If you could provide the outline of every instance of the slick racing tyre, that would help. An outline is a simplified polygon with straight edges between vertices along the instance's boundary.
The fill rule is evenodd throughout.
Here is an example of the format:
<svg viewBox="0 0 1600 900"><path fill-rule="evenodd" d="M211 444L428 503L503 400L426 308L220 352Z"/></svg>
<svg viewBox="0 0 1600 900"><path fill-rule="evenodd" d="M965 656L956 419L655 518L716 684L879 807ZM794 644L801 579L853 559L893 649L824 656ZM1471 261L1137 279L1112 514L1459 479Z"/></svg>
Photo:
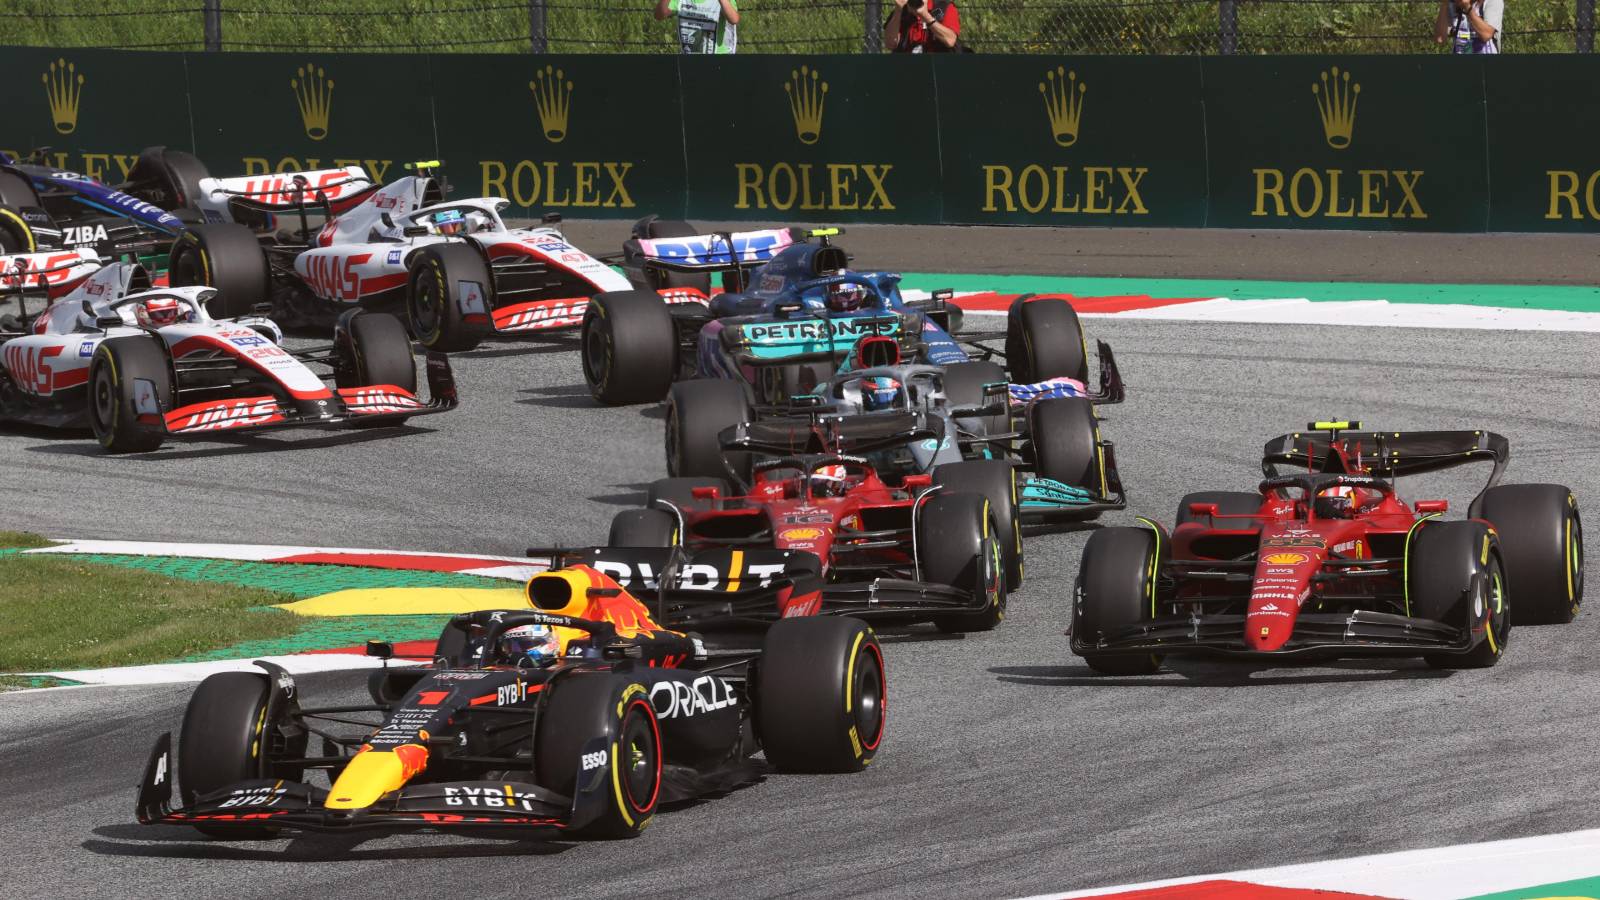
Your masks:
<svg viewBox="0 0 1600 900"><path fill-rule="evenodd" d="M607 406L655 402L666 396L677 372L678 346L676 326L664 300L654 292L633 290L600 293L592 299L584 315L581 334L581 351L584 376L594 398Z"/></svg>
<svg viewBox="0 0 1600 900"><path fill-rule="evenodd" d="M1022 297L1013 302L1008 312L1005 348L1007 363L1014 382L1023 384L1034 383L1057 377L1067 377L1088 384L1087 356L1082 329L1076 313L1065 300L1051 298L1032 300Z"/></svg>
<svg viewBox="0 0 1600 900"><path fill-rule="evenodd" d="M1106 493L1100 462L1098 422L1091 400L1080 397L1049 398L1035 403L1028 410L1030 439L1037 472L1041 476L1102 495Z"/></svg>
<svg viewBox="0 0 1600 900"><path fill-rule="evenodd" d="M606 547L643 547L658 548L671 547L678 542L678 521L676 516L668 511L660 509L621 510L612 519L606 543Z"/></svg>
<svg viewBox="0 0 1600 900"><path fill-rule="evenodd" d="M268 723L266 716L270 687L267 675L253 672L229 672L213 674L202 681L192 694L183 719L176 764L182 805L189 806L199 797L240 781L261 778L301 779L303 772L272 763L273 755L303 756L305 739L303 732L292 740L279 731L284 718ZM203 835L225 839L256 839L272 837L278 830L267 825L194 825Z"/></svg>
<svg viewBox="0 0 1600 900"><path fill-rule="evenodd" d="M839 773L860 771L870 764L881 745L885 730L886 675L882 652L871 628L859 620L845 617L809 617L778 620L766 633L755 681L754 714L757 735L769 761L778 771L800 773Z"/></svg>
<svg viewBox="0 0 1600 900"><path fill-rule="evenodd" d="M191 226L175 240L169 259L169 279L172 286L202 285L214 287L218 293L206 305L207 312L214 318L227 319L250 314L257 305L271 301L270 270L266 255L256 235L243 225L226 223Z"/></svg>
<svg viewBox="0 0 1600 900"><path fill-rule="evenodd" d="M756 369L755 389L765 403L775 406L790 406L795 397L813 393L818 385L834 376L836 368L832 361L762 365Z"/></svg>
<svg viewBox="0 0 1600 900"><path fill-rule="evenodd" d="M1552 484L1517 484L1492 487L1485 491L1470 511L1472 517L1488 520L1496 529L1504 564L1509 596L1515 605L1517 625L1566 623L1573 620L1582 602L1584 583L1582 530L1577 503L1568 487Z"/></svg>
<svg viewBox="0 0 1600 900"><path fill-rule="evenodd" d="M382 386L398 387L414 395L417 389L417 378L411 340L403 323L394 315L355 310L343 314L335 327L335 348L337 356L335 383L339 388ZM351 424L358 428L399 426L405 424L405 418L387 418L375 421L354 420Z"/></svg>
<svg viewBox="0 0 1600 900"><path fill-rule="evenodd" d="M604 809L598 818L579 831L582 835L603 838L633 838L643 831L654 815L662 786L662 749L660 732L647 688L628 678L602 672L579 672L553 680L536 726L534 756L539 784L571 797L577 794L586 748L594 738L603 738L605 763L598 775L606 782L595 786L595 797L603 799Z"/></svg>
<svg viewBox="0 0 1600 900"><path fill-rule="evenodd" d="M442 352L472 351L492 330L491 316L493 281L486 261L474 248L464 243L446 243L426 246L411 257L406 296L407 315L412 333L426 349Z"/></svg>
<svg viewBox="0 0 1600 900"><path fill-rule="evenodd" d="M1015 468L1010 463L1000 460L972 460L938 466L933 471L933 483L941 487L941 492L974 492L985 496L990 503L1001 548L1008 592L1018 590L1024 579L1024 554L1019 513L1020 495Z"/></svg>
<svg viewBox="0 0 1600 900"><path fill-rule="evenodd" d="M711 293L711 273L661 272L657 278L659 288L692 288L709 297ZM685 221L661 220L652 220L646 223L641 236L650 239L692 237L701 233L691 224Z"/></svg>
<svg viewBox="0 0 1600 900"><path fill-rule="evenodd" d="M943 632L977 632L993 630L1004 620L1007 601L1007 592L1001 547L993 509L987 498L978 493L949 493L939 492L921 505L916 518L915 536L920 572L923 580L956 588L969 594L984 607L976 613L944 615L934 619L935 625Z"/></svg>
<svg viewBox="0 0 1600 900"><path fill-rule="evenodd" d="M1254 519L1213 520L1208 516L1194 514L1189 508L1195 503L1216 503L1219 515L1245 515L1259 513L1264 499L1260 494L1234 491L1203 491L1186 494L1180 501L1175 518L1175 526L1195 521L1212 527L1232 529L1259 529L1262 520Z"/></svg>
<svg viewBox="0 0 1600 900"><path fill-rule="evenodd" d="M983 407L988 399L984 392L985 386L992 383L1010 384L1002 366L988 360L948 365L943 373L943 388L949 407ZM974 428L981 435L994 435L1007 433L1012 430L1009 395L1005 394L995 398L1005 405L1005 411L994 415L960 420L964 427ZM991 452L1001 453L1006 447L990 445Z"/></svg>
<svg viewBox="0 0 1600 900"><path fill-rule="evenodd" d="M1412 534L1407 551L1406 601L1409 615L1458 627L1472 635L1473 644L1465 654L1428 654L1423 657L1430 666L1447 669L1491 667L1503 656L1512 623L1511 601L1516 597L1508 588L1500 547L1495 535L1479 521L1451 521L1447 522L1425 522Z"/></svg>
<svg viewBox="0 0 1600 900"><path fill-rule="evenodd" d="M1118 675L1151 674L1159 669L1163 657L1148 652L1131 654L1102 652L1094 649L1101 636L1153 618L1157 564L1157 533L1148 528L1112 527L1093 532L1082 554L1074 601L1072 635L1073 648L1092 669L1103 674Z"/></svg>
<svg viewBox="0 0 1600 900"><path fill-rule="evenodd" d="M667 470L672 476L723 478L728 472L720 437L727 429L750 422L752 418L751 406L743 385L731 379L692 379L672 385L668 396L665 429Z"/></svg>
<svg viewBox="0 0 1600 900"><path fill-rule="evenodd" d="M692 496L695 488L716 487L720 492L721 496L726 497L732 494L730 483L726 478L694 476L696 477L675 477L657 480L648 485L645 503L646 507L652 509L662 509L656 501L665 501L680 509L701 508L708 508L711 502Z"/></svg>
<svg viewBox="0 0 1600 900"><path fill-rule="evenodd" d="M143 335L109 338L99 343L90 364L88 410L91 427L101 446L111 453L145 452L160 448L166 434L164 415L173 409L173 378L166 350L158 337Z"/></svg>
<svg viewBox="0 0 1600 900"><path fill-rule="evenodd" d="M211 177L206 166L193 154L156 145L144 150L129 173L128 181L134 184L130 193L167 211L198 207L202 194L199 181Z"/></svg>
<svg viewBox="0 0 1600 900"><path fill-rule="evenodd" d="M39 199L29 179L12 172L0 171L0 255L32 252L37 249L38 241L24 213L25 208L37 211Z"/></svg>

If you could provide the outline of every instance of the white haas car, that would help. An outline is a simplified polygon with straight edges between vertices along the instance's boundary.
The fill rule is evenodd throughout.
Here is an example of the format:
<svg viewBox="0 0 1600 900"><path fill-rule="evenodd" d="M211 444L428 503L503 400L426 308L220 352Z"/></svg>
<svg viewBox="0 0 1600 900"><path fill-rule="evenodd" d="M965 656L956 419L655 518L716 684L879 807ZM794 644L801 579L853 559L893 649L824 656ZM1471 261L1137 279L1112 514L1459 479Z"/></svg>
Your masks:
<svg viewBox="0 0 1600 900"><path fill-rule="evenodd" d="M322 323L356 307L402 314L416 339L427 349L445 352L473 349L488 335L523 335L579 327L593 295L630 289L630 282L608 265L567 242L550 216L542 227L512 228L501 217L509 201L493 197L445 201L445 185L429 173L437 163L408 164L415 172L379 188L359 166L311 172L201 181L200 208L208 221L243 224L269 236L251 247L218 232L219 225L197 225L179 238L171 258L172 283L216 285L236 304L269 297L275 311L294 322ZM665 287L659 293L669 303L707 302L703 290Z"/></svg>
<svg viewBox="0 0 1600 900"><path fill-rule="evenodd" d="M444 411L458 403L447 357L430 352L427 363L430 400L418 399L411 343L401 322L392 316L355 310L338 320L333 344L292 351L281 347L282 332L272 320L257 316L214 320L207 310L219 300L218 291L208 287L152 288L149 272L136 263L103 264L92 250L0 256L0 300L16 296L20 314L0 315L0 419L61 428L91 428L104 448L114 453L155 450L169 438L206 436L224 432L295 426L319 427L397 425L414 416ZM47 297L48 306L30 316L27 300Z"/></svg>

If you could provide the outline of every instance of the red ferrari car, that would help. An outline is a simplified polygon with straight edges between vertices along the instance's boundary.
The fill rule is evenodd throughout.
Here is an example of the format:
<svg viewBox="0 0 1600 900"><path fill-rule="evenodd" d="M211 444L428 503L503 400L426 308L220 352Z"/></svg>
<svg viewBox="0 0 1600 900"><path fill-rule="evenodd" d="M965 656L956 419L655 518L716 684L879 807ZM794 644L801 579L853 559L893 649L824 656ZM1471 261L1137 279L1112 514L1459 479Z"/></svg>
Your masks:
<svg viewBox="0 0 1600 900"><path fill-rule="evenodd" d="M1097 531L1086 544L1075 595L1070 647L1095 670L1110 674L1153 673L1168 654L1220 654L1263 659L1358 656L1421 656L1431 665L1448 668L1492 666L1504 652L1514 615L1520 625L1571 621L1583 595L1582 531L1577 503L1568 487L1551 484L1497 485L1510 456L1507 438L1488 431L1362 432L1358 422L1320 422L1267 443L1258 492L1202 492L1184 497L1172 532L1155 523ZM1403 500L1398 479L1476 461L1493 462L1488 484L1471 502L1466 519L1446 520L1447 500Z"/></svg>

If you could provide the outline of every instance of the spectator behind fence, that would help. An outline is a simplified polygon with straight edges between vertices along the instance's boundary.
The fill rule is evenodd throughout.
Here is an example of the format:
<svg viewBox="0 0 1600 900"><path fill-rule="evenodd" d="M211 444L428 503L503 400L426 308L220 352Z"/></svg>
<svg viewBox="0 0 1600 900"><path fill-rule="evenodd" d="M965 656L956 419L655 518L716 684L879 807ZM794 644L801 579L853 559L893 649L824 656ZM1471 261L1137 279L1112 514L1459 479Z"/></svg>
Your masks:
<svg viewBox="0 0 1600 900"><path fill-rule="evenodd" d="M1500 52L1500 36L1503 20L1504 0L1441 0L1440 10L1436 21L1435 40L1440 43L1450 40L1452 54L1496 54Z"/></svg>
<svg viewBox="0 0 1600 900"><path fill-rule="evenodd" d="M890 14L885 24L885 43L893 53L953 52L957 49L960 27L958 10L954 2L947 0L932 0L931 4L923 0L894 0L896 8Z"/></svg>
<svg viewBox="0 0 1600 900"><path fill-rule="evenodd" d="M694 54L705 53L735 53L737 45L737 27L740 17L734 0L658 0L655 15L658 21L676 12L680 49L682 53Z"/></svg>

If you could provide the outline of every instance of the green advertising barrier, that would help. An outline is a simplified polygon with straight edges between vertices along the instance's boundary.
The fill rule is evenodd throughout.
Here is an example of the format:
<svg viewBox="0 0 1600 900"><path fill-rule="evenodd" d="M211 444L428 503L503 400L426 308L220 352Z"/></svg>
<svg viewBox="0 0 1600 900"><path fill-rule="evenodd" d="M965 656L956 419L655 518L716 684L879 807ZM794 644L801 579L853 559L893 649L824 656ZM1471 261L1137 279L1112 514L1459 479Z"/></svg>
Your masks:
<svg viewBox="0 0 1600 900"><path fill-rule="evenodd" d="M0 147L16 155L48 145L47 163L119 183L144 147L161 144L195 151L217 176L254 175L358 164L383 183L401 176L404 162L441 158L456 195L504 196L517 214L629 219L649 214L703 220L1275 228L1442 231L1600 231L1600 61L1590 56L1111 57L1007 56L686 56L159 53L79 49L0 48L0 79L12 87Z"/></svg>
<svg viewBox="0 0 1600 900"><path fill-rule="evenodd" d="M0 130L0 149L17 156L42 147L51 148L44 158L49 165L116 183L124 180L143 147L161 144L187 149L192 143L186 91L185 59L182 55L76 49L0 48L0 75L7 86L4 125ZM130 71L139 71L137 84L130 82ZM161 85L159 90L146 90L150 85Z"/></svg>
<svg viewBox="0 0 1600 900"><path fill-rule="evenodd" d="M841 56L790 58L771 56L679 57L683 104L683 132L688 172L688 212L691 217L770 221L853 222L939 222L942 216L938 122L928 58Z"/></svg>
<svg viewBox="0 0 1600 900"><path fill-rule="evenodd" d="M941 128L945 221L955 223L1198 227L1205 224L1206 153L1199 57L1152 58L1021 56L983 57L962 55L937 58L934 67Z"/></svg>
<svg viewBox="0 0 1600 900"><path fill-rule="evenodd" d="M672 56L635 57L622 67L611 57L588 54L556 56L496 56L471 59L432 57L439 153L457 195L501 196L511 200L513 213L526 216L554 212L573 217L641 217L652 212L671 219L683 219L686 183L676 62Z"/></svg>
<svg viewBox="0 0 1600 900"><path fill-rule="evenodd" d="M1509 56L1494 58L1487 67L1488 142L1493 203L1489 229L1499 231L1600 231L1600 110L1600 73L1591 59L1577 56L1520 57Z"/></svg>
<svg viewBox="0 0 1600 900"><path fill-rule="evenodd" d="M1210 226L1240 228L1327 228L1372 230L1481 231L1487 227L1489 205L1481 61L1474 57L1245 57L1207 58L1204 63L1207 143L1210 160Z"/></svg>
<svg viewBox="0 0 1600 900"><path fill-rule="evenodd" d="M217 176L256 175L360 165L379 183L402 176L404 163L436 157L428 56L385 57L335 54L187 53L196 153Z"/></svg>

